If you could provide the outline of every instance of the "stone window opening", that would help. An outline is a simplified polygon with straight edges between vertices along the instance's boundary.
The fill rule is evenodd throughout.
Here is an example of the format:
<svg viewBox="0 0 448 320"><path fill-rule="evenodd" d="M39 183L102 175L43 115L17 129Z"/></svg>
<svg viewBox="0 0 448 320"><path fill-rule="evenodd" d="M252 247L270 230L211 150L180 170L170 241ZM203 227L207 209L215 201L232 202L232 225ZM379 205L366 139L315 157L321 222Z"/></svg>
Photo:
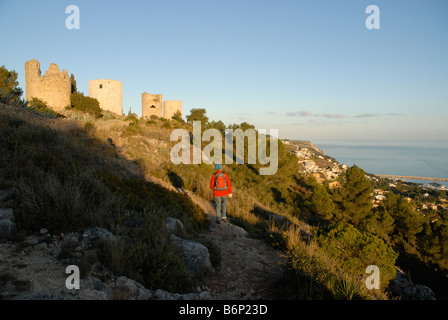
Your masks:
<svg viewBox="0 0 448 320"><path fill-rule="evenodd" d="M153 105L151 105L150 108L157 108Z"/></svg>
<svg viewBox="0 0 448 320"><path fill-rule="evenodd" d="M102 84L99 84L99 88L101 89L102 88Z"/></svg>

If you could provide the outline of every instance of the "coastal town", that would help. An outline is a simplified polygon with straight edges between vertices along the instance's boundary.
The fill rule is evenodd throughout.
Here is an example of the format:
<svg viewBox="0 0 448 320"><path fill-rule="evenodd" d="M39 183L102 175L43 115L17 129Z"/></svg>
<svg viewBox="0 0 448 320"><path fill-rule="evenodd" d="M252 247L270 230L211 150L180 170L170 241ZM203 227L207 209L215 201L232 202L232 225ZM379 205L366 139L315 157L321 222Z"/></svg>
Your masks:
<svg viewBox="0 0 448 320"><path fill-rule="evenodd" d="M324 152L308 141L284 140L283 143L287 145L292 153L298 158L299 168L300 172L306 175L312 176L320 183L327 182L330 188L334 188L339 186L338 178L348 167L347 165L338 163L335 159L328 156Z"/></svg>
<svg viewBox="0 0 448 320"><path fill-rule="evenodd" d="M387 199L388 194L391 192L403 194L406 201L413 204L414 210L423 214L431 216L430 222L434 222L438 220L437 214L448 211L447 193L447 189L445 185L434 181L425 184L412 182L408 182L400 176L391 176L375 175L366 173L366 177L371 180L374 186L373 197L373 207L378 207L381 202ZM327 184L330 189L336 188L340 186L339 178L349 166L338 163L335 159L327 155L309 141L289 140L284 139L283 142L289 149L291 153L297 157L299 165L299 172L305 175L314 177L319 184Z"/></svg>

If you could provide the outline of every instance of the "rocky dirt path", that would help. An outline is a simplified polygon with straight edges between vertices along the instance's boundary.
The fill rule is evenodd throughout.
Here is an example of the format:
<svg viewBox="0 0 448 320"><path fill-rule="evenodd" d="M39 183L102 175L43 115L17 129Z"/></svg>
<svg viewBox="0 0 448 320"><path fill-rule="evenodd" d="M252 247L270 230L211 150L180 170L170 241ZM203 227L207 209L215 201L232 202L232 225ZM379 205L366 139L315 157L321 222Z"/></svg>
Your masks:
<svg viewBox="0 0 448 320"><path fill-rule="evenodd" d="M243 229L228 222L223 222L219 224L215 224L216 212L214 206L208 201L193 195L189 192L187 192L192 200L201 207L211 220L210 233L206 236L220 248L222 261L220 266L212 273L206 275L204 280L206 285L210 290L213 299L246 299L250 300L265 299L275 299L274 289L278 282L284 275L284 267L285 259L279 251L271 247L262 240L249 238L247 232Z"/></svg>
<svg viewBox="0 0 448 320"><path fill-rule="evenodd" d="M209 201L183 189L178 189L163 181L152 177L146 177L152 182L160 184L166 188L187 194L191 200L201 207L211 221L209 233L205 236L221 249L221 265L212 273L205 276L204 281L211 294L211 299L222 300L240 300L275 299L275 286L284 276L286 259L279 250L274 249L262 240L249 238L246 230L231 223L231 219L216 225L216 211L214 205Z"/></svg>

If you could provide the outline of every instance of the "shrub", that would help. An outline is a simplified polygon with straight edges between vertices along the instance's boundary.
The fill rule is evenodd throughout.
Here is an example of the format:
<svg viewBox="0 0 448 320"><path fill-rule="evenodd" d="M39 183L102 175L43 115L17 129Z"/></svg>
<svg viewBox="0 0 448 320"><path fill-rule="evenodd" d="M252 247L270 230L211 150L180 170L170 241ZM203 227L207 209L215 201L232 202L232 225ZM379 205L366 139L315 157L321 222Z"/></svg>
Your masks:
<svg viewBox="0 0 448 320"><path fill-rule="evenodd" d="M48 108L47 103L37 98L33 97L28 103L27 108L29 110L43 116L51 118L63 117L64 116Z"/></svg>
<svg viewBox="0 0 448 320"><path fill-rule="evenodd" d="M182 119L182 115L181 111L177 110L172 117L172 119L180 122L186 122Z"/></svg>
<svg viewBox="0 0 448 320"><path fill-rule="evenodd" d="M366 288L362 281L354 275L346 272L340 268L340 262L333 256L326 251L315 241L306 242L301 240L300 229L292 227L285 234L288 250L288 254L290 265L295 275L295 286L294 290L299 299L334 299L351 300L355 299L368 300L374 297Z"/></svg>
<svg viewBox="0 0 448 320"><path fill-rule="evenodd" d="M162 288L169 291L186 292L192 290L193 284L193 280L185 269L182 261L179 257L175 248L168 242L168 234L163 225L163 215L155 210L148 211L144 210L143 212L132 212L132 220L133 226L130 228L122 228L119 237L111 244L103 243L104 246L99 257L101 261L117 274L121 274L140 282L147 287L153 289L158 289Z"/></svg>
<svg viewBox="0 0 448 320"><path fill-rule="evenodd" d="M91 122L86 122L84 126L84 127L85 132L89 135L92 135L95 131L96 130L95 125Z"/></svg>
<svg viewBox="0 0 448 320"><path fill-rule="evenodd" d="M99 103L97 99L89 97L84 96L84 94L75 92L71 94L70 101L71 99L71 104L70 108L93 115L94 117L98 118L102 117L102 111L99 105Z"/></svg>
<svg viewBox="0 0 448 320"><path fill-rule="evenodd" d="M139 135L143 135L144 132L142 128L137 124L137 125L132 122L131 122L128 127L125 128L122 132L121 136L124 137L134 136Z"/></svg>
<svg viewBox="0 0 448 320"><path fill-rule="evenodd" d="M365 270L368 265L377 265L381 271L381 289L386 288L390 280L395 277L395 272L394 265L398 255L395 251L380 238L368 232L362 232L358 230L353 226L349 224L340 224L335 227L327 230L321 229L318 237L318 241L321 246L326 252L334 257L345 272L356 277L362 277L366 276Z"/></svg>
<svg viewBox="0 0 448 320"><path fill-rule="evenodd" d="M125 121L129 121L132 122L128 125L137 125L139 124L138 117L134 114L130 113L125 119Z"/></svg>
<svg viewBox="0 0 448 320"><path fill-rule="evenodd" d="M162 128L164 128L171 129L172 127L169 121L165 122L162 126Z"/></svg>

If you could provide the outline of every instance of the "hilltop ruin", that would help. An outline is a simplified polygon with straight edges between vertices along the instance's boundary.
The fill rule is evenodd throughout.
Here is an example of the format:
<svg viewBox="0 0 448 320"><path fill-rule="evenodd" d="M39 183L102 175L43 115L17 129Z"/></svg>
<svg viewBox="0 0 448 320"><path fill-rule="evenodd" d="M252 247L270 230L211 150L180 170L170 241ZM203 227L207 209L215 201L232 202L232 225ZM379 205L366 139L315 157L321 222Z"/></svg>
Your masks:
<svg viewBox="0 0 448 320"><path fill-rule="evenodd" d="M33 98L37 98L47 103L47 105L56 111L61 110L70 105L71 83L67 71L65 70L60 71L58 66L52 62L49 68L43 76L41 76L40 63L34 59L26 62L25 65L26 91L26 100L30 100Z"/></svg>
<svg viewBox="0 0 448 320"><path fill-rule="evenodd" d="M66 106L70 106L71 82L66 70L60 71L59 67L55 63L51 63L50 67L42 77L39 60L33 59L25 62L26 96L26 100L29 101L33 98L37 98L45 102L51 108L56 111L63 110ZM108 79L97 79L89 81L89 97L97 99L102 110L106 110L119 115L123 115L123 84L121 81ZM182 101L178 100L169 100L163 101L162 94L149 94L145 92L142 95L142 118L148 118L152 115L162 118L171 119L178 110L182 115Z"/></svg>

